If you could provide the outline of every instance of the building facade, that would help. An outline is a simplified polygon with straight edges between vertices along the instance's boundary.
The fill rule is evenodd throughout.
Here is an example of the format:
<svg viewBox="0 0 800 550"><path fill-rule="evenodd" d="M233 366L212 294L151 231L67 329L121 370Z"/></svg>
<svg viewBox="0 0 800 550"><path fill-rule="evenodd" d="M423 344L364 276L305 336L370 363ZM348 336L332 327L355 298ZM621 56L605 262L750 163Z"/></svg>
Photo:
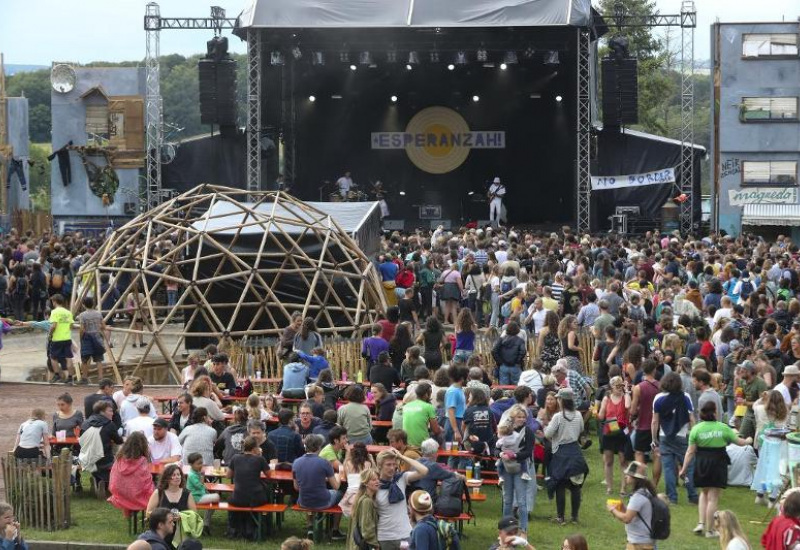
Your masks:
<svg viewBox="0 0 800 550"><path fill-rule="evenodd" d="M797 116L800 99L800 56L798 52L800 24L794 23L715 23L711 28L711 50L713 63L712 94L713 107L712 126L713 206L712 223L717 229L736 236L743 230L773 235L778 233L791 234L795 241L800 239L800 199L798 191L798 166L800 162L800 121Z"/></svg>

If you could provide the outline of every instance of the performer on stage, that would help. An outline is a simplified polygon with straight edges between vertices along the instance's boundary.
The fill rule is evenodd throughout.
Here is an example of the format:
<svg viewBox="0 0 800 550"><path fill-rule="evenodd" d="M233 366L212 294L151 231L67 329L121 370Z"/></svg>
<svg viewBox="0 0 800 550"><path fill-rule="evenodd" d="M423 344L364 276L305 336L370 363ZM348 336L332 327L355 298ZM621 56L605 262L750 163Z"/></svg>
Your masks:
<svg viewBox="0 0 800 550"><path fill-rule="evenodd" d="M348 194L353 186L353 182L350 171L346 171L344 175L337 180L337 185L342 199L346 201L348 198Z"/></svg>
<svg viewBox="0 0 800 550"><path fill-rule="evenodd" d="M503 206L503 198L507 192L499 177L495 177L492 184L490 185L488 193L489 205L489 217L491 225L496 228L499 227Z"/></svg>
<svg viewBox="0 0 800 550"><path fill-rule="evenodd" d="M373 184L373 189L375 196L379 203L381 211L381 218L387 218L390 214L387 202L386 203L385 196L386 192L385 191L382 182L379 180Z"/></svg>

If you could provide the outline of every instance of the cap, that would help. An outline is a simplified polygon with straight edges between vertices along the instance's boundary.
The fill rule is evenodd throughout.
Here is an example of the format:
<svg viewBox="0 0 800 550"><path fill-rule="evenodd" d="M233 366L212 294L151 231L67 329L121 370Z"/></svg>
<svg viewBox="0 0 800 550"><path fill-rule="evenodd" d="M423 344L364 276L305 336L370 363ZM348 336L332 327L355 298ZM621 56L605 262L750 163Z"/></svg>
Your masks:
<svg viewBox="0 0 800 550"><path fill-rule="evenodd" d="M158 418L153 421L153 426L155 427L166 428L168 427L168 423L165 419L161 418Z"/></svg>
<svg viewBox="0 0 800 550"><path fill-rule="evenodd" d="M410 504L412 509L419 513L430 513L433 508L432 500L430 494L424 490L415 490L410 497Z"/></svg>
<svg viewBox="0 0 800 550"><path fill-rule="evenodd" d="M628 476L640 479L647 479L646 474L646 466L636 461L634 461L629 464L624 473Z"/></svg>
<svg viewBox="0 0 800 550"><path fill-rule="evenodd" d="M493 181L493 183L501 183L501 179L499 177L495 177Z"/></svg>
<svg viewBox="0 0 800 550"><path fill-rule="evenodd" d="M734 351L739 349L743 347L742 343L738 340L734 339L729 342L729 347L731 351Z"/></svg>
<svg viewBox="0 0 800 550"><path fill-rule="evenodd" d="M791 364L784 369L783 374L784 378L787 375L800 375L800 368L798 368L797 364Z"/></svg>
<svg viewBox="0 0 800 550"><path fill-rule="evenodd" d="M559 389L557 394L557 398L574 400L574 393L572 389L568 388L563 388Z"/></svg>
<svg viewBox="0 0 800 550"><path fill-rule="evenodd" d="M515 517L511 516L505 516L498 521L498 530L504 531L517 530L519 527L519 522Z"/></svg>
<svg viewBox="0 0 800 550"><path fill-rule="evenodd" d="M742 363L737 365L739 366L737 367L747 370L751 371L755 371L756 367L753 361L749 360L747 360Z"/></svg>

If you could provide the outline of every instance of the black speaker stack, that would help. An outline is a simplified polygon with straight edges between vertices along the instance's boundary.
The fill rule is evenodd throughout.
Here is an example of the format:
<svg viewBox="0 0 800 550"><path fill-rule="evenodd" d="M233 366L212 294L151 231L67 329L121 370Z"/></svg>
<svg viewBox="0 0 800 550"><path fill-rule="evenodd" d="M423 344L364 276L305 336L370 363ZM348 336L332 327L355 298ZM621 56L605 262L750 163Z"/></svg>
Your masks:
<svg viewBox="0 0 800 550"><path fill-rule="evenodd" d="M603 125L609 127L618 127L638 123L638 82L637 78L638 64L636 58L622 58L607 57L602 60L602 91Z"/></svg>
<svg viewBox="0 0 800 550"><path fill-rule="evenodd" d="M217 37L206 44L208 52L205 58L201 59L198 64L199 74L199 92L201 124L216 124L220 126L235 126L237 122L236 87L236 62L227 54L227 37Z"/></svg>

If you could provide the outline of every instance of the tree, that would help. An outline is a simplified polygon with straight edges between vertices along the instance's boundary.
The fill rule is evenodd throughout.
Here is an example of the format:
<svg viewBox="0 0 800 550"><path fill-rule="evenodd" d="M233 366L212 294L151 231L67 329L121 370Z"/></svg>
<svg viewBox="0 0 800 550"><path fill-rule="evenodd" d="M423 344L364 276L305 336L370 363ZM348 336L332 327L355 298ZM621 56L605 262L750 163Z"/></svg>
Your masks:
<svg viewBox="0 0 800 550"><path fill-rule="evenodd" d="M30 180L30 195L34 210L46 211L50 212L50 199L51 195L50 182L50 163L47 159L51 149L48 145L44 145L30 144L29 153L30 160L34 163L31 167L29 172Z"/></svg>

